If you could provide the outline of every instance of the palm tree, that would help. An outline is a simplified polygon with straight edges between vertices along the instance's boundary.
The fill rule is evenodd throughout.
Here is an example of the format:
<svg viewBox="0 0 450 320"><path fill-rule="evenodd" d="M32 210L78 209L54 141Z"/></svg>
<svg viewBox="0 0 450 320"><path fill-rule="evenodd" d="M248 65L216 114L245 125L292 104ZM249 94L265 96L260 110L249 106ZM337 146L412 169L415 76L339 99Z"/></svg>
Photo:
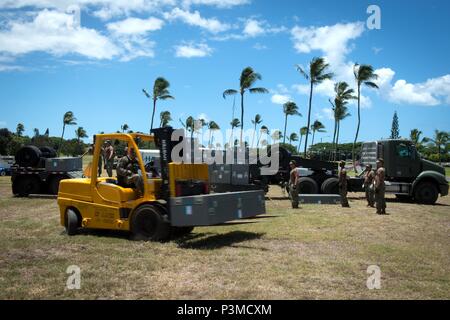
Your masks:
<svg viewBox="0 0 450 320"><path fill-rule="evenodd" d="M213 137L212 135L213 131L220 130L220 126L214 121L210 121L208 124L209 133L209 137L208 146L211 147L212 145L212 141Z"/></svg>
<svg viewBox="0 0 450 320"><path fill-rule="evenodd" d="M75 130L75 134L77 138L77 144L80 144L80 139L85 138L89 137L88 136L86 131L83 127L79 127Z"/></svg>
<svg viewBox="0 0 450 320"><path fill-rule="evenodd" d="M25 129L24 125L22 123L18 123L16 128L16 132L17 136L21 137Z"/></svg>
<svg viewBox="0 0 450 320"><path fill-rule="evenodd" d="M236 128L240 126L241 124L239 120L239 119L236 118L232 120L230 124L231 126L230 144L231 146L232 141L234 128Z"/></svg>
<svg viewBox="0 0 450 320"><path fill-rule="evenodd" d="M309 130L308 129L307 127L302 127L300 130L300 138L298 148L298 152L300 152L300 149L302 141L303 136L307 135Z"/></svg>
<svg viewBox="0 0 450 320"><path fill-rule="evenodd" d="M378 75L374 71L372 66L364 64L363 65L355 64L353 69L356 82L357 86L358 112L358 119L357 130L356 132L352 150L352 156L354 171L357 172L356 165L355 150L360 128L360 106L361 86L364 85L369 86L367 87L378 89L378 86L372 81L377 79Z"/></svg>
<svg viewBox="0 0 450 320"><path fill-rule="evenodd" d="M150 132L153 128L154 117L156 110L156 104L157 100L160 100L175 99L174 97L170 95L169 89L170 85L169 81L162 77L158 77L155 81L154 83L153 90L153 95L148 94L146 90L142 88L142 90L147 97L147 98L151 98L153 102L153 109L152 114L151 127Z"/></svg>
<svg viewBox="0 0 450 320"><path fill-rule="evenodd" d="M335 155L337 154L337 150L339 141L340 131L340 125L341 121L351 115L348 111L348 106L347 108L346 103L342 104L341 104L336 108L335 112L335 116L337 120L337 128L335 144Z"/></svg>
<svg viewBox="0 0 450 320"><path fill-rule="evenodd" d="M271 137L274 141L278 142L279 141L283 138L283 134L279 130L275 130L271 135Z"/></svg>
<svg viewBox="0 0 450 320"><path fill-rule="evenodd" d="M60 143L58 150L58 157L60 154L61 148L62 146L65 129L66 125L76 125L76 119L72 111L68 111L64 114L63 119L63 128Z"/></svg>
<svg viewBox="0 0 450 320"><path fill-rule="evenodd" d="M325 126L318 120L317 120L311 125L312 137L312 141L311 146L315 145L314 144L315 133L318 132L327 132L324 130Z"/></svg>
<svg viewBox="0 0 450 320"><path fill-rule="evenodd" d="M260 74L255 72L251 67L246 67L242 72L240 78L240 86L239 91L233 89L228 89L223 92L223 97L225 98L230 95L235 95L239 92L241 97L241 117L240 124L241 128L240 137L240 142L242 145L242 140L244 121L244 95L247 90L251 93L268 93L268 89L261 87L252 87L257 80L261 80L262 78Z"/></svg>
<svg viewBox="0 0 450 320"><path fill-rule="evenodd" d="M296 141L300 140L298 139L298 135L295 133L291 133L289 137L289 144L292 144L292 141L296 142Z"/></svg>
<svg viewBox="0 0 450 320"><path fill-rule="evenodd" d="M286 102L283 106L283 112L285 115L284 134L283 143L285 143L286 137L287 122L288 116L293 115L297 115L301 116L301 115L298 111L298 107L294 102L290 101L288 102Z"/></svg>
<svg viewBox="0 0 450 320"><path fill-rule="evenodd" d="M307 128L308 131L306 135L304 152L304 156L306 156L307 147L308 143L308 139L310 124L310 120L312 104L313 88L316 85L321 83L325 80L333 79L333 73L326 72L329 66L323 57L316 57L312 59L309 65L309 70L304 70L301 66L297 65L297 69L310 83L310 91L309 100L308 117Z"/></svg>
<svg viewBox="0 0 450 320"><path fill-rule="evenodd" d="M260 114L256 114L254 119L252 120L251 121L254 126L254 130L252 140L251 146L253 147L254 140L256 132L257 125L261 124L262 123L262 119Z"/></svg>
<svg viewBox="0 0 450 320"><path fill-rule="evenodd" d="M125 124L121 125L122 134L123 133L128 130L129 130L129 126L126 124Z"/></svg>
<svg viewBox="0 0 450 320"><path fill-rule="evenodd" d="M418 150L422 149L423 148L423 144L429 141L429 139L425 137L421 139L420 138L421 134L422 136L422 131L421 131L417 129L412 129L410 133L410 138L412 142L413 142L417 149Z"/></svg>
<svg viewBox="0 0 450 320"><path fill-rule="evenodd" d="M449 132L436 130L433 138L428 138L424 141L429 141L433 143L438 149L438 154L439 164L441 164L441 149L443 145L445 147L449 141Z"/></svg>
<svg viewBox="0 0 450 320"><path fill-rule="evenodd" d="M258 138L257 141L257 147L259 146L260 140L262 135L265 134L269 134L269 130L267 126L263 125L260 129L260 133Z"/></svg>
<svg viewBox="0 0 450 320"><path fill-rule="evenodd" d="M33 130L34 134L34 138L36 138L40 136L40 133L38 128L34 128Z"/></svg>
<svg viewBox="0 0 450 320"><path fill-rule="evenodd" d="M171 120L172 122L171 113L168 111L164 111L160 113L160 127L166 127Z"/></svg>
<svg viewBox="0 0 450 320"><path fill-rule="evenodd" d="M195 120L192 116L188 116L185 122L183 122L180 118L179 120L181 124L186 131L190 132L190 137L192 142L193 136L193 134L195 130Z"/></svg>

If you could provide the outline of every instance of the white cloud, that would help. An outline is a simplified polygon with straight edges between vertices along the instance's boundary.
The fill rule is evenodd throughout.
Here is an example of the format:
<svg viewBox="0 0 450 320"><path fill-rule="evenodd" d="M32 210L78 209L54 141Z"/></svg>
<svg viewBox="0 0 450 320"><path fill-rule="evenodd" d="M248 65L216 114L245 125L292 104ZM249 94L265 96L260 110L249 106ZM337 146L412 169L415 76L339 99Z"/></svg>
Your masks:
<svg viewBox="0 0 450 320"><path fill-rule="evenodd" d="M32 21L9 21L7 28L0 31L0 53L4 53L12 55L19 55L37 51L41 51L48 52L54 55L62 55L70 53L76 53L90 58L101 59L110 59L119 54L120 50L112 41L95 30L78 26L74 20L74 16L69 14L45 9L39 12Z"/></svg>
<svg viewBox="0 0 450 320"><path fill-rule="evenodd" d="M149 12L156 12L161 10L167 7L176 5L176 0L86 0L81 2L88 6L101 7L93 12L93 15L103 20L108 20L117 17L131 14L134 12L138 13Z"/></svg>
<svg viewBox="0 0 450 320"><path fill-rule="evenodd" d="M201 17L200 13L197 11L192 12L180 9L181 8L175 8L170 12L165 12L164 17L168 20L180 20L187 24L199 27L204 29L212 33L217 33L225 31L230 29L230 25L221 22L215 18L211 18L209 19Z"/></svg>
<svg viewBox="0 0 450 320"><path fill-rule="evenodd" d="M296 26L291 30L292 40L293 40L295 49L300 53L309 53L314 50L318 50L323 51L328 62L333 65L340 65L345 61L345 57L352 49L348 42L359 37L364 32L364 24L360 22L342 24L340 23L331 26L313 27L302 27Z"/></svg>
<svg viewBox="0 0 450 320"><path fill-rule="evenodd" d="M334 113L332 109L330 108L323 108L322 111L325 116L328 120L334 120Z"/></svg>
<svg viewBox="0 0 450 320"><path fill-rule="evenodd" d="M396 72L389 68L381 68L374 71L380 76L376 82L380 89L381 96L391 102L399 104L404 104L430 106L434 106L442 104L450 104L450 74L445 75L437 78L432 78L422 83L409 83L405 80L401 79L392 84Z"/></svg>
<svg viewBox="0 0 450 320"><path fill-rule="evenodd" d="M265 50L269 48L265 45L258 43L256 43L253 47L254 49L259 50Z"/></svg>
<svg viewBox="0 0 450 320"><path fill-rule="evenodd" d="M231 8L235 6L243 5L251 3L250 2L250 0L183 0L183 5L188 7L192 5L203 5L214 6L218 8Z"/></svg>
<svg viewBox="0 0 450 320"><path fill-rule="evenodd" d="M276 93L278 94L273 94L271 98L272 103L277 104L283 105L284 104L290 101L291 101L291 97L288 95L284 94L280 94Z"/></svg>
<svg viewBox="0 0 450 320"><path fill-rule="evenodd" d="M187 44L186 44L175 46L175 51L176 49L175 56L178 57L186 58L203 57L210 56L213 51L212 47L211 49L207 44L195 44L189 43Z"/></svg>
<svg viewBox="0 0 450 320"><path fill-rule="evenodd" d="M164 23L162 19L151 17L147 19L131 18L126 18L128 19L106 24L108 30L117 34L124 34L128 35L135 34L140 34L152 31L160 30Z"/></svg>
<svg viewBox="0 0 450 320"><path fill-rule="evenodd" d="M250 19L246 21L245 26L243 32L244 35L250 37L255 37L265 33L265 31L263 27L261 25L262 23L258 21L253 19Z"/></svg>

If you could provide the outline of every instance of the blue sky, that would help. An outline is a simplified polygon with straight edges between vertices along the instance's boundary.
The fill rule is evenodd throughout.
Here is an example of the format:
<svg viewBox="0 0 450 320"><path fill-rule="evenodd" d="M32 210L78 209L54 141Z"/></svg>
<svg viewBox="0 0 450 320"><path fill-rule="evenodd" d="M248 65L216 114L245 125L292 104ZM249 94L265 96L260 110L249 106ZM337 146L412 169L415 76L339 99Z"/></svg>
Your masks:
<svg viewBox="0 0 450 320"><path fill-rule="evenodd" d="M289 117L288 134L306 125L308 96L306 92L307 83L295 69L296 63L305 66L315 56L325 56L336 76L334 81L346 81L354 87L351 71L354 62L371 64L378 71L380 91L363 88L362 127L359 140L373 140L389 136L393 112L398 111L401 136L408 136L411 128L418 128L430 137L435 129L450 131L450 41L445 40L450 29L450 3L446 1L345 1L179 0L79 0L48 1L44 0L1 0L0 8L0 125L14 131L18 121L24 124L28 135L37 127L42 132L49 128L51 135L60 135L63 112L71 110L90 136L101 131L114 132L125 122L132 130L148 132L151 114L150 101L142 93L142 88L150 90L156 77L163 76L171 82L170 91L177 99L158 103L157 111L170 110L176 127L180 118L204 116L219 123L222 128L228 128L232 115L232 99L223 100L222 93L227 88L238 88L240 71L249 65L263 76L257 84L270 90L270 94L246 96L245 127L250 128L250 120L257 113L262 115L263 123L272 129L283 127L282 103L288 100L296 102L303 117ZM317 135L316 140L331 141L333 132L328 99L332 92L333 82L318 85L313 101L312 120L318 119L325 124L328 132ZM349 107L352 115L341 124L341 141L352 142L356 128L356 104ZM381 29L369 30L366 24L369 15L366 11L370 4L378 5L381 11ZM80 8L80 25L72 10ZM67 130L67 137L74 137L74 127Z"/></svg>

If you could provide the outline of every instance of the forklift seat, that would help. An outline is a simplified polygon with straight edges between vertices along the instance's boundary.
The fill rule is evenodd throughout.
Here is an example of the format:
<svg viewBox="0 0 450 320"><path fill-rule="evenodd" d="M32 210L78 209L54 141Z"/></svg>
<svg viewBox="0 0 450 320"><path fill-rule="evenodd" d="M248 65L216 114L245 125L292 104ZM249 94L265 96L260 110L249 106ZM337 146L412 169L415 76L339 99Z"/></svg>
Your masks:
<svg viewBox="0 0 450 320"><path fill-rule="evenodd" d="M125 202L137 199L137 195L134 189L130 188L124 188L116 184L104 182L99 182L97 185L97 189L99 193L104 199L115 202Z"/></svg>

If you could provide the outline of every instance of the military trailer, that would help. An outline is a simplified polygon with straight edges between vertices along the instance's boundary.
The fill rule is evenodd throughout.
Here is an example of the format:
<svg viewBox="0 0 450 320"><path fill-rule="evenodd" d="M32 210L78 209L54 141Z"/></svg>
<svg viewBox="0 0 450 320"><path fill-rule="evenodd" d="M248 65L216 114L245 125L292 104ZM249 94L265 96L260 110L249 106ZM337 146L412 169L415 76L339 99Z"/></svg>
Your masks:
<svg viewBox="0 0 450 320"><path fill-rule="evenodd" d="M11 167L12 194L23 197L33 194L48 194L57 195L60 181L64 179L80 178L83 176L82 167L82 157L56 157L56 153L51 147L43 147L39 148L31 145L20 148L15 157L15 162Z"/></svg>

